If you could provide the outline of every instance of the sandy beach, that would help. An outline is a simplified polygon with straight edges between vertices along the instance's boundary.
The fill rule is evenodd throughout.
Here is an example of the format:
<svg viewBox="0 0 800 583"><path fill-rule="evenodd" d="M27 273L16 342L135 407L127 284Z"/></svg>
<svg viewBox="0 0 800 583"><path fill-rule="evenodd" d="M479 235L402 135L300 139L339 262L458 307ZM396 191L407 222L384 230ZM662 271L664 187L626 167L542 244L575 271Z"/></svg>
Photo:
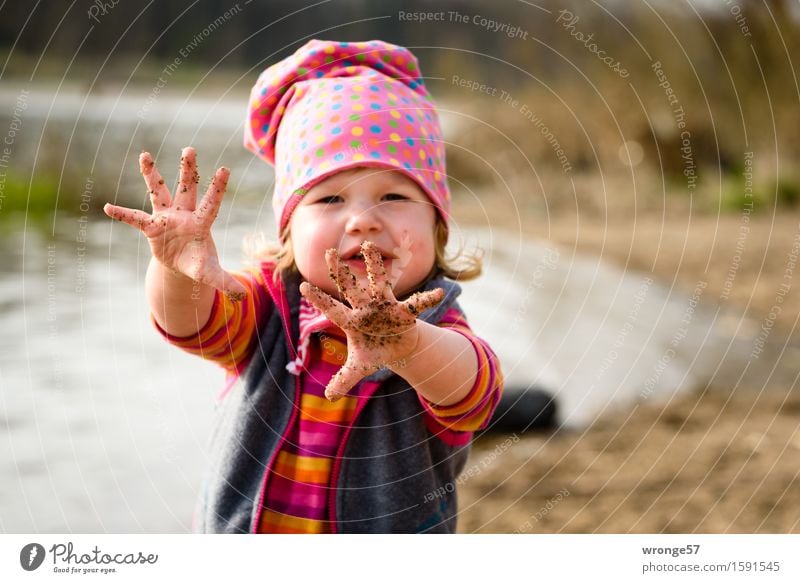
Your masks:
<svg viewBox="0 0 800 583"><path fill-rule="evenodd" d="M581 253L600 255L622 267L653 272L660 281L689 289L701 280L707 282L706 302L726 303L741 315L728 323L743 342L754 342L777 306L781 307L759 359L752 359L752 375L733 377L721 371L705 386L665 402L645 402L603 416L583 430L508 436L488 434L477 439L467 471L474 469L460 484L461 532L593 533L800 533L800 391L796 390L800 367L800 335L797 330L800 296L795 288L779 295L782 283L791 283L792 256L800 239L800 216L796 213L756 216L749 221L745 246L735 246L742 222L740 215L708 216L693 219L690 224L647 216L634 224L601 225L564 219L537 226L538 232L550 232L550 241Z"/></svg>

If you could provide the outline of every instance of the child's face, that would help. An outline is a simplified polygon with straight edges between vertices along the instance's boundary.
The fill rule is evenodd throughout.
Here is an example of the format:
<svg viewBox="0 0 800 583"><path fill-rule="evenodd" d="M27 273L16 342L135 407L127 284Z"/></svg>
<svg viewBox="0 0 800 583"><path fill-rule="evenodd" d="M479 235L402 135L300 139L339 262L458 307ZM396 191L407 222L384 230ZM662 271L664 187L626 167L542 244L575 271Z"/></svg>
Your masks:
<svg viewBox="0 0 800 583"><path fill-rule="evenodd" d="M395 295L401 297L419 285L432 270L435 260L434 230L436 218L436 209L416 182L399 172L380 168L359 167L337 173L317 184L309 190L293 213L290 223L291 242L297 268L306 280L338 298L336 286L330 278L324 256L326 249L335 247L364 287L368 284L364 262L359 256L361 243L366 240L374 242L381 250L385 267L392 281Z"/></svg>

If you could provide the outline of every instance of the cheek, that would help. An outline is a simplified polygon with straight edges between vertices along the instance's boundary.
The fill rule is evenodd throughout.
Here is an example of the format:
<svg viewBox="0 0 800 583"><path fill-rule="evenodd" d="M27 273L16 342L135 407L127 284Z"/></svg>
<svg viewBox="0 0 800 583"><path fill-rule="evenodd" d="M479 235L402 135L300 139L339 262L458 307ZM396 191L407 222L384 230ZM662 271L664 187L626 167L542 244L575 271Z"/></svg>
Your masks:
<svg viewBox="0 0 800 583"><path fill-rule="evenodd" d="M411 244L408 249L410 261L404 269L405 273L401 280L406 286L414 287L418 284L428 275L435 263L435 243L433 235L426 230L415 230L415 232L406 232L411 239Z"/></svg>
<svg viewBox="0 0 800 583"><path fill-rule="evenodd" d="M296 265L301 274L307 279L309 266L313 264L310 259L315 255L314 246L314 232L308 228L307 224L300 216L298 221L294 221L294 216L291 231L291 237L294 259Z"/></svg>
<svg viewBox="0 0 800 583"><path fill-rule="evenodd" d="M416 227L413 233L410 234L413 240L412 250L414 257L418 258L418 263L428 269L432 266L435 261L435 236L434 234L435 226L433 218L429 217L423 217L415 223Z"/></svg>
<svg viewBox="0 0 800 583"><path fill-rule="evenodd" d="M425 240L420 242L419 248L416 252L416 256L419 257L418 269L423 272L423 278L431 269L435 262L435 246L432 238L428 238Z"/></svg>
<svg viewBox="0 0 800 583"><path fill-rule="evenodd" d="M297 239L293 239L293 244L295 261L300 272L301 272L307 280L311 275L310 271L318 260L319 251L315 242L311 237L303 237L299 233Z"/></svg>
<svg viewBox="0 0 800 583"><path fill-rule="evenodd" d="M331 289L329 285L328 269L325 260L325 252L328 248L337 246L329 238L326 230L312 228L310 224L298 220L298 224L293 226L291 231L292 245L295 265L304 279L330 293Z"/></svg>

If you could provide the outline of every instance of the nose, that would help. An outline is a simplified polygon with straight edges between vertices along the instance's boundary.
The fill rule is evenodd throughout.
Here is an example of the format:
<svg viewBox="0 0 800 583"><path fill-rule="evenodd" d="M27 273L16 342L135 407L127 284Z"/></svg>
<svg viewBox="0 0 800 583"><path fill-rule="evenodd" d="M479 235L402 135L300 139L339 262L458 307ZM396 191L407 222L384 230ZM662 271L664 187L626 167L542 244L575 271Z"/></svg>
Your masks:
<svg viewBox="0 0 800 583"><path fill-rule="evenodd" d="M382 228L382 221L379 208L375 205L369 204L353 205L345 227L347 233L353 235L379 232Z"/></svg>

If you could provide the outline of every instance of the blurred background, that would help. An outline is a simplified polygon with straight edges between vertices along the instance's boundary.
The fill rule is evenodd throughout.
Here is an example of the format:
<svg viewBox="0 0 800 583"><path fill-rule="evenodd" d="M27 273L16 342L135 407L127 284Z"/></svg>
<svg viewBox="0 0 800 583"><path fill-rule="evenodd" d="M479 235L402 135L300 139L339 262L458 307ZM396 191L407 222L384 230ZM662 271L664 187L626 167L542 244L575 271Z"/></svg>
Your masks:
<svg viewBox="0 0 800 583"><path fill-rule="evenodd" d="M462 303L474 329L491 341L502 360L510 395L548 394L557 406L552 422L539 429L533 415L480 435L459 484L461 532L800 532L800 416L797 258L800 253L800 3L794 0L511 1L329 1L239 0L0 3L0 329L0 532L188 532L223 373L164 344L151 327L142 287L150 252L142 236L102 215L105 202L150 210L136 158L145 149L174 184L181 146L196 147L203 181L221 164L232 168L231 186L213 232L226 268L242 266L242 239L257 232L272 237L272 170L241 146L247 95L259 72L314 38L354 41L379 39L409 47L416 54L443 121L454 210L452 245L484 249L484 278L465 284Z"/></svg>

